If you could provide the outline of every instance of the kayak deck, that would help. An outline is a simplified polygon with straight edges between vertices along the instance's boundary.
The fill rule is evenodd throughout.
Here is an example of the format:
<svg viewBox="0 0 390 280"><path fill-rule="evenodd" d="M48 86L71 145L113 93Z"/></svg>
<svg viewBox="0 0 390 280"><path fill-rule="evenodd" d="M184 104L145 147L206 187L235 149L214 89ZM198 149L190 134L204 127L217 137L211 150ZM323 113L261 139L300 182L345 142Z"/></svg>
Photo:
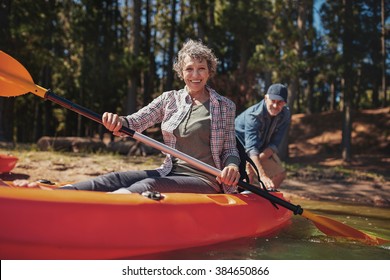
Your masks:
<svg viewBox="0 0 390 280"><path fill-rule="evenodd" d="M254 194L209 194L165 193L162 200L156 201L138 194L113 194L79 191L53 191L36 189L0 187L0 223L2 227L0 234L0 259L114 259L208 245L245 237L264 236L281 229L290 222L291 212L281 207L277 209L267 200ZM276 196L283 197L282 193L275 193Z"/></svg>

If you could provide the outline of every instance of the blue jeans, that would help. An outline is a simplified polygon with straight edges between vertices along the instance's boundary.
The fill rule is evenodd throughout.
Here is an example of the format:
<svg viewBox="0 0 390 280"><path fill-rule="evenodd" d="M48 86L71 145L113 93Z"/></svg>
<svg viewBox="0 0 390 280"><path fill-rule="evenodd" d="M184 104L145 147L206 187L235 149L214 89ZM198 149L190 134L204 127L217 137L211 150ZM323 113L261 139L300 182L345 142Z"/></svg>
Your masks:
<svg viewBox="0 0 390 280"><path fill-rule="evenodd" d="M133 193L141 193L147 191L157 191L163 193L175 192L190 193L205 193L209 194L214 193L218 193L221 191L215 189L200 178L190 176L178 175L171 173L163 177L155 170L145 170L143 171L134 171L114 172L99 176L90 180L60 187L60 189L83 190L109 192L124 188Z"/></svg>

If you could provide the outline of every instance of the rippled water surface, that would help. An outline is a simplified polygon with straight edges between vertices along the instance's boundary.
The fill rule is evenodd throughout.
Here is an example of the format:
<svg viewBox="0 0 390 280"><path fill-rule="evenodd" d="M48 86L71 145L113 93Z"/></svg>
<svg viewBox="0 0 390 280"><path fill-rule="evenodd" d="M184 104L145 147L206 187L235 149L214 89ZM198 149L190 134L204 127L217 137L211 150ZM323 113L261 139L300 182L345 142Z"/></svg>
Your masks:
<svg viewBox="0 0 390 280"><path fill-rule="evenodd" d="M290 225L279 232L267 238L251 238L239 240L211 246L190 249L155 255L143 256L138 259L257 259L280 260L332 260L336 259L345 260L390 260L390 243L378 246L371 246L359 242L343 239L337 239L328 237L318 230L312 222L300 216L294 216ZM390 240L390 209L371 207L305 200L301 201L294 199L292 203L301 205L306 210L347 224L352 227L385 239Z"/></svg>

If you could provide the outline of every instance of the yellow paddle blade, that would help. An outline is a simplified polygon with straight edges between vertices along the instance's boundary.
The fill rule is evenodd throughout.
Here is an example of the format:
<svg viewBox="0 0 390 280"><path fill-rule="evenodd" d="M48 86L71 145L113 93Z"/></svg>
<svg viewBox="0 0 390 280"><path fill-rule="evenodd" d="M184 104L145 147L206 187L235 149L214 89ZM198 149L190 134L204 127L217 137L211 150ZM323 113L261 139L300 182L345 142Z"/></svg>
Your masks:
<svg viewBox="0 0 390 280"><path fill-rule="evenodd" d="M30 92L44 98L45 94L47 90L39 86L35 85L34 81L29 73L22 64L4 52L0 50L0 96L9 97L22 95Z"/></svg>
<svg viewBox="0 0 390 280"><path fill-rule="evenodd" d="M390 242L390 240L387 240L372 236L351 227L342 223L326 217L317 215L306 210L305 209L301 215L306 218L310 220L315 224L317 228L328 236L343 237L358 240L371 245L377 245L384 244Z"/></svg>

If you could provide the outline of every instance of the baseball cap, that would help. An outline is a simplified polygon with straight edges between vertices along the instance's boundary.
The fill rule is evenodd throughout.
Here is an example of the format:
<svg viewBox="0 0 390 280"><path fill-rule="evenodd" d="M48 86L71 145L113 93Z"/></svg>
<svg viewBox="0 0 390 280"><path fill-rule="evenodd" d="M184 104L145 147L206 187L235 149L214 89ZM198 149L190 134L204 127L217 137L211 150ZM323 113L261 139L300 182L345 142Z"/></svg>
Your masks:
<svg viewBox="0 0 390 280"><path fill-rule="evenodd" d="M268 89L267 94L271 100L282 100L287 103L287 98L288 94L287 87L281 84L272 84Z"/></svg>

